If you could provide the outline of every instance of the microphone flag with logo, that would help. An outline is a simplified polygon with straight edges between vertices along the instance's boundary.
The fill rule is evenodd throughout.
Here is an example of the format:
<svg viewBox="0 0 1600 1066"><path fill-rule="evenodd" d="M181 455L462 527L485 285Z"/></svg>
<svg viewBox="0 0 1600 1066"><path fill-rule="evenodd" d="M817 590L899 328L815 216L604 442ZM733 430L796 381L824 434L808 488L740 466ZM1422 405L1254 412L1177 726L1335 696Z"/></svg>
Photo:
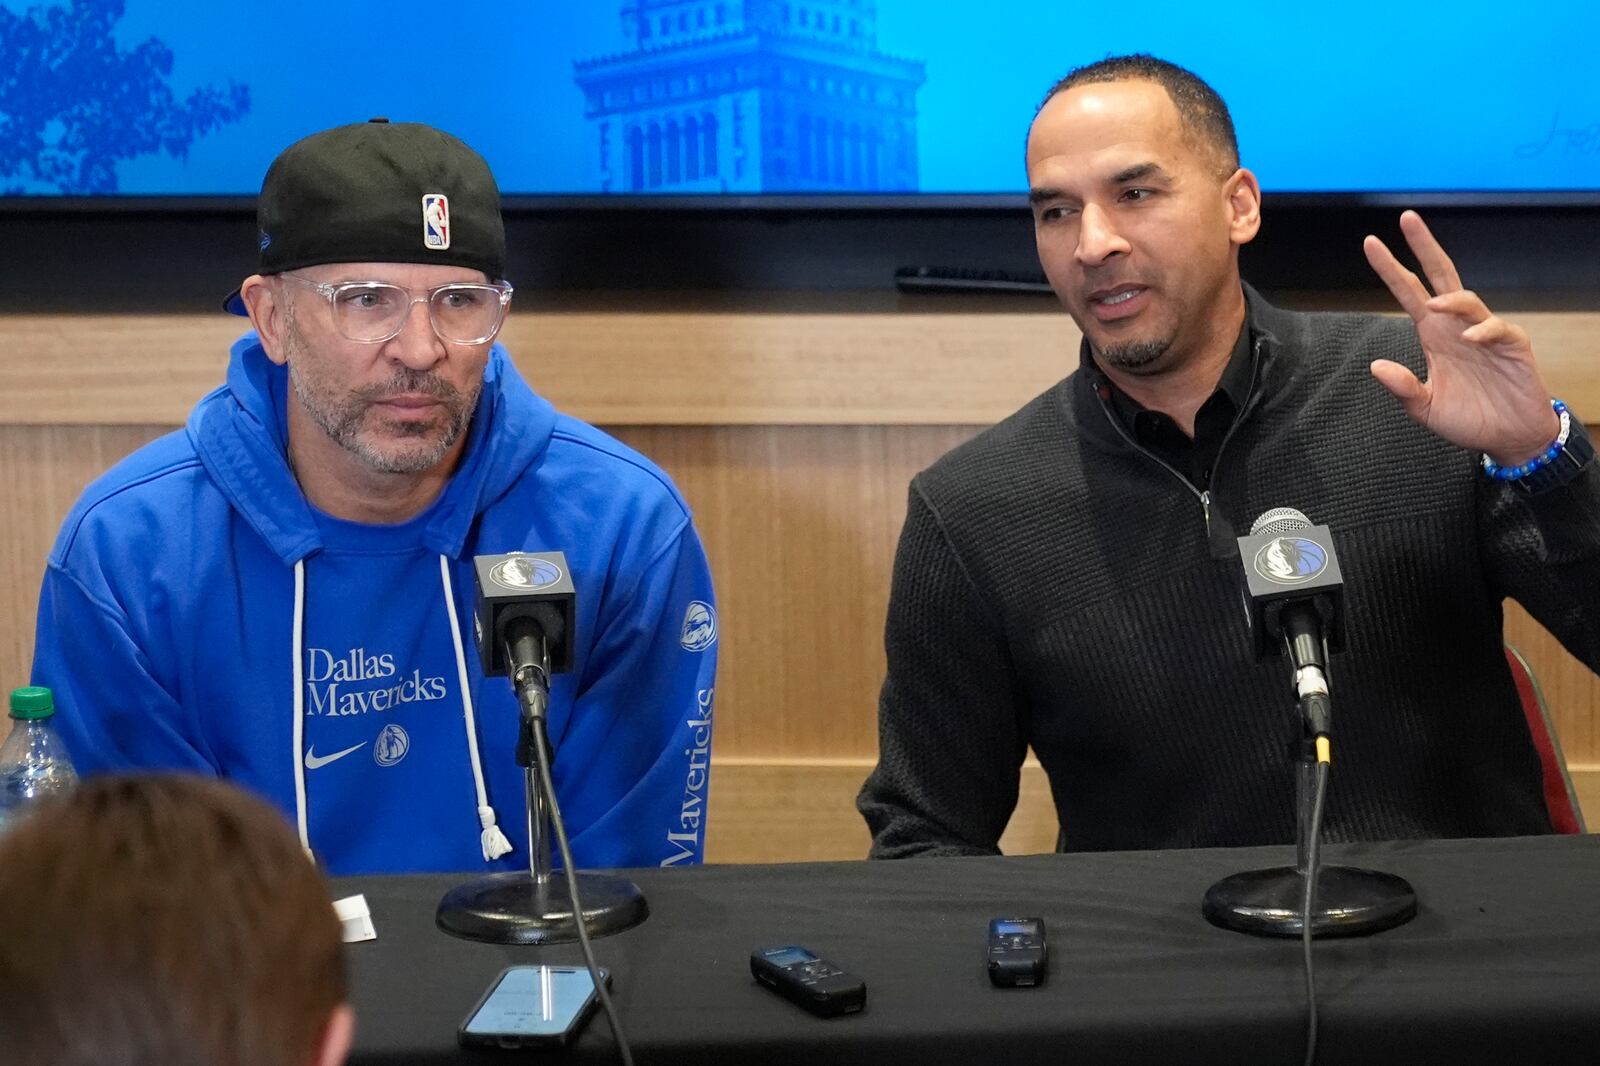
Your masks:
<svg viewBox="0 0 1600 1066"><path fill-rule="evenodd" d="M1265 512L1255 521L1248 536L1237 538L1244 574L1243 596L1257 659L1277 654L1284 647L1284 609L1291 605L1310 604L1320 624L1320 634L1331 651L1343 650L1342 576L1329 527L1315 524L1295 508L1276 508Z"/></svg>
<svg viewBox="0 0 1600 1066"><path fill-rule="evenodd" d="M473 559L477 588L475 615L476 638L485 676L508 676L521 711L515 759L524 769L529 861L528 873L494 873L457 886L441 899L434 921L445 933L498 945L578 942L596 988L600 990L618 1042L623 1039L587 938L618 932L644 921L650 911L639 888L623 878L576 871L564 825L552 770L553 755L548 734L549 675L572 669L576 587L562 551L477 555ZM565 880L552 875L551 829L561 850Z"/></svg>
<svg viewBox="0 0 1600 1066"><path fill-rule="evenodd" d="M575 614L575 589L564 554L558 551L474 556L477 591L475 620L476 638L485 676L505 676L511 671L506 656L508 629L518 620L527 619L536 624L549 659L551 674L569 670Z"/></svg>

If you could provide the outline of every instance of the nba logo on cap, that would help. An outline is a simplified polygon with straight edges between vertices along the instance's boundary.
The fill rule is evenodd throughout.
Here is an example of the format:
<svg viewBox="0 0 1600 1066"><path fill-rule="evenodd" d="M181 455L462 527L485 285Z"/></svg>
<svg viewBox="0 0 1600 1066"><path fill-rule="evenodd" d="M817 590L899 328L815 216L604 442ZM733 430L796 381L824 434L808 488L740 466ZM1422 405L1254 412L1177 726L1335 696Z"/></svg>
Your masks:
<svg viewBox="0 0 1600 1066"><path fill-rule="evenodd" d="M450 246L450 231L448 198L444 194L430 193L422 196L423 232L423 243L426 248L434 250L447 250Z"/></svg>

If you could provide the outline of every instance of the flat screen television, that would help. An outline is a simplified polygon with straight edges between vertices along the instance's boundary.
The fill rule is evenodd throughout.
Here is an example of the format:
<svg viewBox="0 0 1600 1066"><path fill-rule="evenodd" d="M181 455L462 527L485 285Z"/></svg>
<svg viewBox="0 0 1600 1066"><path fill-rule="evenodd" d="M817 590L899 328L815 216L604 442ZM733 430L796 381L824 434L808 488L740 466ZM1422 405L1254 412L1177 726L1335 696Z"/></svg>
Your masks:
<svg viewBox="0 0 1600 1066"><path fill-rule="evenodd" d="M1519 11L1493 0L1403 6L1369 1L1242 8L1162 0L1108 6L1061 0L515 0L499 3L144 0L0 0L0 189L7 205L193 206L251 198L274 154L299 137L323 127L379 116L432 123L458 134L488 157L511 206L902 207L1019 205L1025 186L1022 155L1026 127L1043 92L1069 68L1111 53L1145 50L1190 67L1213 83L1234 110L1243 155L1270 195L1403 198L1407 203L1600 203L1600 7L1591 0L1551 0Z"/></svg>
<svg viewBox="0 0 1600 1066"><path fill-rule="evenodd" d="M1359 238L1392 227L1399 206L1423 206L1474 284L1484 290L1553 293L1568 304L1600 301L1600 139L1600 79L1594 75L1600 8L1593 0L1554 0L1519 10L1493 0L1396 5L1390 0L1241 8L1173 0L1107 6L1064 0L516 0L499 3L195 0L0 0L0 225L15 256L0 256L0 309L71 308L86 285L103 308L205 308L254 266L253 199L270 160L292 141L322 128L377 116L427 122L454 132L487 156L505 193L513 280L521 291L891 289L902 267L1038 273L1025 197L1024 136L1040 97L1068 69L1110 54L1146 51L1188 66L1214 84L1233 109L1243 156L1266 190L1266 227L1245 252L1246 275L1267 291L1371 288Z"/></svg>

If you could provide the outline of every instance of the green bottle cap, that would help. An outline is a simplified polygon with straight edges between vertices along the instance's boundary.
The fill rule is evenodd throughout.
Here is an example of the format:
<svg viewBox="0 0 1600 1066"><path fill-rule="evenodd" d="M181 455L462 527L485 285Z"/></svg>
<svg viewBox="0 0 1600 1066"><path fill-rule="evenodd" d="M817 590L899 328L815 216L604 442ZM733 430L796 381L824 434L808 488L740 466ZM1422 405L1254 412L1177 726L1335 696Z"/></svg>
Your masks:
<svg viewBox="0 0 1600 1066"><path fill-rule="evenodd" d="M37 719L50 717L54 712L53 694L49 688L40 686L27 686L13 689L10 696L10 716L15 719Z"/></svg>

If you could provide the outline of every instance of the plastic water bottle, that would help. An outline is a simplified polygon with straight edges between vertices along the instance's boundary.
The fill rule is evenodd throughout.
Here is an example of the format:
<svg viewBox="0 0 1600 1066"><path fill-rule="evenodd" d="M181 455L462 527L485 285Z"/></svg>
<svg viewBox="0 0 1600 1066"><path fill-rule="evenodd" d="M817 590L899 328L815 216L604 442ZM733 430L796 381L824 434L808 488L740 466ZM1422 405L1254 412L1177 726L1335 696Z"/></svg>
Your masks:
<svg viewBox="0 0 1600 1066"><path fill-rule="evenodd" d="M39 800L71 789L77 783L77 776L53 724L54 704L50 688L31 686L14 689L10 695L11 732L0 748L0 831Z"/></svg>

